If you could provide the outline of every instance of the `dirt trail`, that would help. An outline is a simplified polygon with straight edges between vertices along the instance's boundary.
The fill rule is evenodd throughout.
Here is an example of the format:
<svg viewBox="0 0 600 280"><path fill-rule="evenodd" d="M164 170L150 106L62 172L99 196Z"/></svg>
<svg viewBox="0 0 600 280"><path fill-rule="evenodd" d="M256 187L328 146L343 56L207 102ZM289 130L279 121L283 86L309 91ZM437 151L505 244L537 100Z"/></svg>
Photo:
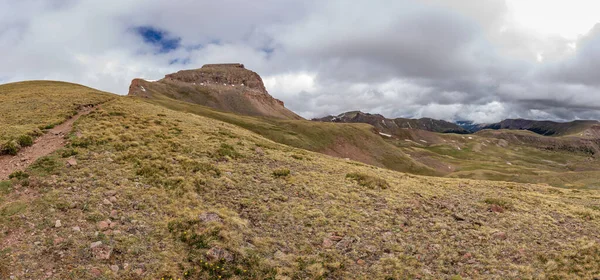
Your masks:
<svg viewBox="0 0 600 280"><path fill-rule="evenodd" d="M64 146L67 142L64 138L72 129L74 122L82 116L90 113L98 107L98 104L96 107L92 106L85 106L74 116L61 124L56 126L48 131L43 135L37 138L32 146L23 148L15 156L7 155L0 156L0 180L6 180L10 174L16 171L24 170L39 158L49 154Z"/></svg>

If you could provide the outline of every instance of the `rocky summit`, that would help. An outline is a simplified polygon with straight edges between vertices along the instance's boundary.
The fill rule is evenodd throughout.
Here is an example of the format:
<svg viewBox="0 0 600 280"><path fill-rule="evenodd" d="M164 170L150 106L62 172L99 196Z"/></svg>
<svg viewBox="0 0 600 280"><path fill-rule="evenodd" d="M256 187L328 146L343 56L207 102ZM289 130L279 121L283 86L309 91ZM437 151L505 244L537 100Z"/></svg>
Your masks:
<svg viewBox="0 0 600 280"><path fill-rule="evenodd" d="M156 99L164 97L207 106L225 111L254 116L260 116L284 119L302 119L302 117L287 109L282 101L272 97L267 91L260 76L256 73L245 68L243 64L235 63L227 64L208 64L198 69L184 70L169 74L159 81L149 81L141 79L134 79L129 88L129 95Z"/></svg>

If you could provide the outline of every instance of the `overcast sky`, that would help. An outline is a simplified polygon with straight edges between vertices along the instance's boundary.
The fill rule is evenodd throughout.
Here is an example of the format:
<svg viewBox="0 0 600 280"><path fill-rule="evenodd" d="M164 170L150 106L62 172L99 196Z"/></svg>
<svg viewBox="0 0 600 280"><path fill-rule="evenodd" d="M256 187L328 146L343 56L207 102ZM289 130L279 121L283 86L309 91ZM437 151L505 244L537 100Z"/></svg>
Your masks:
<svg viewBox="0 0 600 280"><path fill-rule="evenodd" d="M0 0L0 83L34 79L48 79L69 81L120 94L126 94L132 78L160 79L166 74L183 69L198 68L207 63L240 62L261 75L271 95L284 101L287 107L308 118L354 110L382 114L388 117L430 117L449 120L472 120L478 122L494 122L506 118L550 119L555 120L600 119L600 23L600 1L578 0L561 1L533 0L432 0L414 1L392 0L313 1L305 0L180 0L176 1L126 0L81 1L73 0Z"/></svg>

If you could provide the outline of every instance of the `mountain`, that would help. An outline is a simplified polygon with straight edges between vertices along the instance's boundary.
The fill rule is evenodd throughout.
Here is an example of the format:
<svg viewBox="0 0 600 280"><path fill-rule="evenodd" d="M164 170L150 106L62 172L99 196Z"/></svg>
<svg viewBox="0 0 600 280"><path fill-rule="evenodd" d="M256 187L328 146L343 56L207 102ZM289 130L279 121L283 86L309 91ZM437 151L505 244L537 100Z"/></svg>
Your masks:
<svg viewBox="0 0 600 280"><path fill-rule="evenodd" d="M475 123L472 121L456 121L455 123L459 126L468 131L471 133L474 133L482 129L487 124L479 124Z"/></svg>
<svg viewBox="0 0 600 280"><path fill-rule="evenodd" d="M579 120L568 122L538 121L521 119L507 119L498 123L483 125L480 129L492 129L527 130L541 135L550 136L559 136L574 135L586 137L596 137L600 136L600 122L593 120Z"/></svg>
<svg viewBox="0 0 600 280"><path fill-rule="evenodd" d="M437 120L429 118L413 119L401 118L389 119L379 114L371 114L358 111L350 111L339 115L313 119L314 121L329 122L354 123L367 123L372 125L382 133L394 135L400 133L400 129L417 129L435 132L446 133L452 133L465 134L470 132L456 124L441 120Z"/></svg>
<svg viewBox="0 0 600 280"><path fill-rule="evenodd" d="M301 119L303 118L284 107L284 103L272 97L267 91L260 76L256 73L245 68L242 64L233 63L231 64L208 64L198 69L180 71L176 73L166 75L163 79L156 81L148 81L141 79L134 79L129 88L129 96L135 96L149 98L157 98L164 96L175 99L207 106L221 110L245 115L269 117L283 119Z"/></svg>
<svg viewBox="0 0 600 280"><path fill-rule="evenodd" d="M0 105L9 104L1 113L0 137L39 130L45 136L53 130L38 126L71 124L62 146L43 156L36 155L23 161L24 153L0 157L19 164L8 178L0 177L0 279L400 279L486 279L490 278L549 279L592 279L600 274L600 219L599 190L556 188L545 184L473 180L413 175L317 153L280 143L286 141L309 146L330 145L330 131L364 144L378 139L383 153L396 153L395 144L410 144L411 156L433 155L444 160L466 161L477 155L477 161L460 172L477 172L481 166L538 179L558 172L531 168L530 161L542 168L567 166L574 157L560 152L544 152L504 140L474 135L440 134L443 143L425 146L377 135L369 124L324 123L237 115L178 100L163 98L124 97L61 82L26 82L0 86ZM588 173L574 170L559 175L562 180L575 175L593 184L599 180ZM43 136L38 135L28 152L46 148ZM504 153L519 159L511 165L501 162ZM88 114L72 113L91 110Z"/></svg>

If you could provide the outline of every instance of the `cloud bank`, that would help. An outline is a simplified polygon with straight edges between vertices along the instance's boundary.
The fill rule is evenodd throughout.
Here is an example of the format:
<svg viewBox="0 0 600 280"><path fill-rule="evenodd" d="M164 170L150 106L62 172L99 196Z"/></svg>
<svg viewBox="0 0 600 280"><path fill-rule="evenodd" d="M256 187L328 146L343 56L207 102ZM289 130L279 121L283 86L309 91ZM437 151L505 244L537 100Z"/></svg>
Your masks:
<svg viewBox="0 0 600 280"><path fill-rule="evenodd" d="M354 110L383 114L388 117L430 117L448 120L471 120L477 122L494 122L506 118L549 119L553 120L600 119L600 25L590 24L589 29L572 36L564 35L565 31L549 32L538 22L530 29L517 19L524 8L516 9L513 1L483 0L438 0L312 1L280 0L246 1L239 0L205 1L107 0L102 2L66 0L47 1L29 0L14 1L0 0L0 83L36 79L51 79L75 82L124 95L132 78L160 79L166 74L182 69L197 68L206 63L239 62L262 75L269 92L286 103L287 107L308 118ZM574 1L572 6L586 11L585 1ZM565 17L572 16L573 11L564 11Z"/></svg>

